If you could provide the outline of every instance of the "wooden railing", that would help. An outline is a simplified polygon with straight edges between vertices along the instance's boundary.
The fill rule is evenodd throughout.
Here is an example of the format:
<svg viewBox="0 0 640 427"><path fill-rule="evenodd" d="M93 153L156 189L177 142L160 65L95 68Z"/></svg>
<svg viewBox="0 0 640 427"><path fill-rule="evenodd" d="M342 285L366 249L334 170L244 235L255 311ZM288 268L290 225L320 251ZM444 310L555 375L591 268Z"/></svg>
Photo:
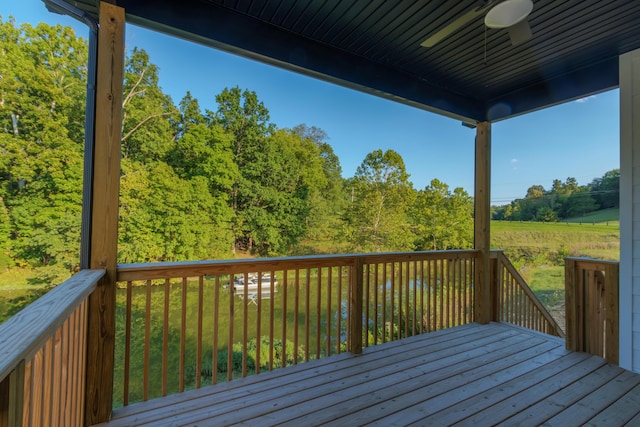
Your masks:
<svg viewBox="0 0 640 427"><path fill-rule="evenodd" d="M567 335L566 340L567 349L575 351L582 351L601 356L613 363L618 364L619 340L619 261L607 261L583 258L565 258L565 287Z"/></svg>
<svg viewBox="0 0 640 427"><path fill-rule="evenodd" d="M83 270L56 287L0 326L0 426L30 425L35 426L84 426L86 332L87 320L87 299L96 287L97 282L105 273L101 270Z"/></svg>
<svg viewBox="0 0 640 427"><path fill-rule="evenodd" d="M494 302L493 307L495 312L492 317L498 321L510 323L534 330L564 338L564 332L548 311L533 293L525 281L502 251L492 251L491 255L492 265L492 287L494 294Z"/></svg>
<svg viewBox="0 0 640 427"><path fill-rule="evenodd" d="M122 367L115 375L114 402L123 405L234 378L347 351L358 353L362 347L471 322L473 317L474 250L404 253L173 263L119 265L118 272L119 291L117 318L116 366ZM269 280L258 280L265 273ZM242 285L253 280L251 287Z"/></svg>

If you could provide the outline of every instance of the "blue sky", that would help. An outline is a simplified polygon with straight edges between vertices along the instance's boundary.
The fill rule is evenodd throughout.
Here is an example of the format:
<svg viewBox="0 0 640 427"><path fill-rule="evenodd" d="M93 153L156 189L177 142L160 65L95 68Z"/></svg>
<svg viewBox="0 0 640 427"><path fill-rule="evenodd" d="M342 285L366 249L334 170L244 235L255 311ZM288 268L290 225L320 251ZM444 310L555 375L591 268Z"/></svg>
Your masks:
<svg viewBox="0 0 640 427"><path fill-rule="evenodd" d="M152 62L159 67L160 83L164 92L170 94L176 104L188 90L198 99L203 108L215 109L214 97L226 87L237 86L255 91L270 111L271 121L281 128L292 127L302 123L321 128L329 135L329 142L340 159L344 177L350 177L367 154L376 149L393 149L402 155L414 186L419 189L425 187L435 177L454 188L462 187L473 195L473 151L475 131L464 127L458 121L344 88L130 25L126 28L126 45L129 50L136 46L148 51ZM619 167L619 91L616 90L493 124L492 131L492 204L503 204L524 196L531 185L542 185L549 190L553 180L574 177L582 185L612 169ZM41 0L0 1L0 14L5 21L12 14L18 23L47 22L73 26L80 35L88 37L84 25L67 17L49 13Z"/></svg>

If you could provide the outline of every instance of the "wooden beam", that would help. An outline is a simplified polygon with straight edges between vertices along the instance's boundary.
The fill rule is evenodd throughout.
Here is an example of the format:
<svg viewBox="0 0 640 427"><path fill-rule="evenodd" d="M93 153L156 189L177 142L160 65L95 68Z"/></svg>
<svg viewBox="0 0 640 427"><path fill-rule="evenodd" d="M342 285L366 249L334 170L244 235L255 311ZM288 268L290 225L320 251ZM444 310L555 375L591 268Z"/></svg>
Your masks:
<svg viewBox="0 0 640 427"><path fill-rule="evenodd" d="M490 249L490 188L491 172L490 168L491 160L491 122L482 122L477 124L475 146L475 183L474 202L475 206L474 223L474 247L478 254L475 266L475 321L482 324L487 323L493 320L491 282Z"/></svg>
<svg viewBox="0 0 640 427"><path fill-rule="evenodd" d="M90 267L94 269L105 269L106 273L89 299L85 420L87 425L108 421L111 415L113 383L115 330L115 306L118 208L123 81L125 16L124 9L102 1L100 7L97 63L96 104L96 116L94 146L94 169L92 193L91 246Z"/></svg>
<svg viewBox="0 0 640 427"><path fill-rule="evenodd" d="M605 357L608 362L615 364L619 364L619 270L619 263L610 263L605 265L604 273L605 275L605 293L604 297L605 311L605 329L604 333L605 345Z"/></svg>

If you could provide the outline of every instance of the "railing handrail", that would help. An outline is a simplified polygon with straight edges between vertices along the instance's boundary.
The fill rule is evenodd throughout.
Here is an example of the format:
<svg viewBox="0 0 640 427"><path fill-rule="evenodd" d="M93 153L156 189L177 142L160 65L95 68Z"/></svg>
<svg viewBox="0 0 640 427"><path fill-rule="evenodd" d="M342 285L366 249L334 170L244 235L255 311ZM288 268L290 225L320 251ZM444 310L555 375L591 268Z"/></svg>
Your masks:
<svg viewBox="0 0 640 427"><path fill-rule="evenodd" d="M4 380L22 361L29 360L44 344L78 306L83 301L91 294L96 287L97 283L105 274L105 270L82 270L73 276L54 288L46 294L12 317L0 326L0 381Z"/></svg>
<svg viewBox="0 0 640 427"><path fill-rule="evenodd" d="M565 261L567 260L576 262L576 267L586 270L592 271L595 270L603 270L606 265L619 265L619 261L611 260L606 260L594 258L586 257L566 257Z"/></svg>
<svg viewBox="0 0 640 427"><path fill-rule="evenodd" d="M346 266L353 265L356 259L362 259L364 264L375 263L392 257L396 260L408 261L414 260L440 259L448 255L455 257L465 256L471 258L477 257L477 250L449 250L443 251L391 252L358 254L318 255L291 257L257 258L249 259L215 260L168 262L117 264L117 281L147 280L184 277L186 271L195 275L216 275L233 273L238 274L260 271L264 272L280 269L284 266L293 268L297 267L312 268L334 266Z"/></svg>

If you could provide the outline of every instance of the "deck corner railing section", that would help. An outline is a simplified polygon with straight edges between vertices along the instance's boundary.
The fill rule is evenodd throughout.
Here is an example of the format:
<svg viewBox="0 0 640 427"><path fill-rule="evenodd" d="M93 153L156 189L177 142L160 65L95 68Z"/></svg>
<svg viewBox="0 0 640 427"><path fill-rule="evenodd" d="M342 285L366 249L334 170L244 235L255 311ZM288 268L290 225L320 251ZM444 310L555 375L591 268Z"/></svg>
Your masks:
<svg viewBox="0 0 640 427"><path fill-rule="evenodd" d="M425 252L314 256L306 257L119 265L116 319L116 370L114 374L114 401L116 406L146 400L307 361L346 351L358 353L365 347L417 334L473 322L473 290L475 250Z"/></svg>
<svg viewBox="0 0 640 427"><path fill-rule="evenodd" d="M0 426L84 426L84 414L88 297L96 288L98 282L106 272L102 270L82 270L0 325Z"/></svg>
<svg viewBox="0 0 640 427"><path fill-rule="evenodd" d="M600 356L615 364L619 363L619 262L593 259L568 257L565 261L565 298L567 331L566 344L568 349L574 351L581 351Z"/></svg>
<svg viewBox="0 0 640 427"><path fill-rule="evenodd" d="M502 251L491 251L492 268L492 289L494 289L495 312L493 316L497 321L506 322L544 333L564 338L565 334L560 326L531 290L517 270Z"/></svg>

